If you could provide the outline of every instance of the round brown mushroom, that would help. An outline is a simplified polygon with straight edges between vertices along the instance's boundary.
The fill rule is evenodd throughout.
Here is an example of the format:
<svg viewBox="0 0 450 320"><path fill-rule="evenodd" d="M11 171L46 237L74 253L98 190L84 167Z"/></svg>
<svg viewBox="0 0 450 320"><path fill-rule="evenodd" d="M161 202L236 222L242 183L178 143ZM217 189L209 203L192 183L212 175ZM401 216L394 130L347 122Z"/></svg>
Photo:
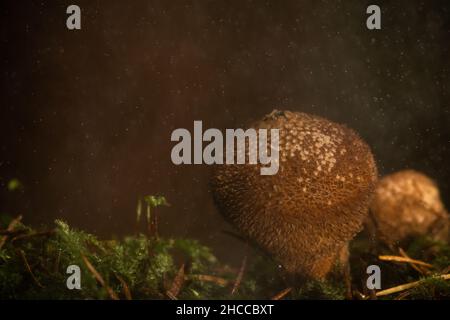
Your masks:
<svg viewBox="0 0 450 320"><path fill-rule="evenodd" d="M376 232L381 240L389 245L394 245L413 237L427 234L439 240L443 240L447 237L448 225L448 215L441 200L439 190L434 181L422 173L412 170L404 170L386 176L381 179L376 189L373 201L371 205L372 217L375 223Z"/></svg>
<svg viewBox="0 0 450 320"><path fill-rule="evenodd" d="M213 195L220 212L245 236L266 251L291 274L304 278L323 278L330 272L341 253L346 251L347 244L361 228L368 211L372 193L377 179L377 169L370 149L353 130L320 117L298 112L280 111L276 110L251 126L252 128L279 129L279 172L275 175L260 175L260 165L242 164L219 165L215 169L212 180Z"/></svg>

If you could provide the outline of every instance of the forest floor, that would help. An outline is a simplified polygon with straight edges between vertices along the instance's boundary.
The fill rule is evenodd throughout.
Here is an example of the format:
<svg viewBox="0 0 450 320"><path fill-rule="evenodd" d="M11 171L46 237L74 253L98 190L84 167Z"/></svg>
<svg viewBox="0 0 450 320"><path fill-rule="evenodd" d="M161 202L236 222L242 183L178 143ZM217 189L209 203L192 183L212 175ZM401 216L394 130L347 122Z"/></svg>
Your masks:
<svg viewBox="0 0 450 320"><path fill-rule="evenodd" d="M350 275L346 279L333 277L325 281L310 281L295 287L284 278L277 265L264 255L243 260L241 267L232 268L218 261L211 249L192 239L169 239L141 234L113 240L100 240L92 234L72 229L64 222L57 220L51 229L35 230L23 224L20 217L14 219L1 216L0 224L0 299L450 299L450 247L448 243L439 243L423 237L411 240L404 248L389 248L373 245L363 233L352 242L350 248ZM379 265L382 271L382 290L368 290L366 284L368 276L365 269L370 265ZM68 290L67 283L73 280L66 269L72 265L80 267L81 289Z"/></svg>

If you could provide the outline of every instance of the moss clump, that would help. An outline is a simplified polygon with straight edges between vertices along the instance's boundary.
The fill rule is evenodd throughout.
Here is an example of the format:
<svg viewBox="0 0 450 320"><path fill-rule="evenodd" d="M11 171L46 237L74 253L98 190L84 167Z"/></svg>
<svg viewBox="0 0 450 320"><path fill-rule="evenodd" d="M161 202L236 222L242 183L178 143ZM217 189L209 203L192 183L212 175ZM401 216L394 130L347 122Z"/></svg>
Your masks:
<svg viewBox="0 0 450 320"><path fill-rule="evenodd" d="M165 293L181 262L184 261L192 273L203 273L210 272L218 262L208 248L193 240L179 239L155 239L141 235L126 238L120 241L100 241L93 235L71 229L67 224L57 220L55 229L44 232L37 232L28 228L21 224L17 225L13 232L5 232L7 238L0 250L0 299L102 299L111 298L108 287L120 298L125 296L125 285L134 298L141 299L165 298ZM82 272L82 290L68 290L66 286L66 268L70 265L78 265ZM86 260L92 265L105 282L103 286L86 264ZM182 289L189 292L192 287L187 283ZM190 296L183 292L184 297L195 298ZM191 286L199 291L198 286Z"/></svg>
<svg viewBox="0 0 450 320"><path fill-rule="evenodd" d="M367 297L371 296L374 297L374 292L368 292L364 285L367 278L365 271L367 266L375 264L380 267L382 274L382 289L386 289L403 285L407 285L414 284L411 288L407 288L397 292L379 298L384 300L389 299L417 299L421 300L426 299L450 299L450 283L449 279L443 279L444 276L450 273L450 246L447 242L433 240L430 236L420 236L416 238L410 238L400 243L395 247L371 241L367 235L362 233L351 243L351 257L350 262L352 274L353 287L357 292L362 294ZM401 258L406 256L417 261L426 263L429 266L423 266L404 262L386 261L380 260L380 256L387 256L395 256Z"/></svg>
<svg viewBox="0 0 450 320"><path fill-rule="evenodd" d="M444 269L450 267L450 248L449 244L442 241L433 240L432 238L422 236L417 238L413 239L409 245L407 250L411 256L420 257L426 261L430 263L438 269Z"/></svg>
<svg viewBox="0 0 450 320"><path fill-rule="evenodd" d="M345 299L345 286L341 283L330 281L311 280L302 286L293 293L295 299L304 299L327 300L341 300Z"/></svg>
<svg viewBox="0 0 450 320"><path fill-rule="evenodd" d="M435 277L428 277L423 279L422 280L421 285L416 287L412 289L408 292L408 299L428 300L429 299L450 299L450 281Z"/></svg>
<svg viewBox="0 0 450 320"><path fill-rule="evenodd" d="M347 297L347 289L342 278L334 278L323 281L310 281L296 287L284 276L277 264L263 255L250 256L245 268L233 268L219 262L208 247L189 239L165 239L141 234L114 240L101 240L93 235L70 228L66 223L57 220L52 230L33 230L17 220L13 223L4 217L0 217L0 299L191 299L266 299L274 297L286 299L343 299ZM381 266L383 289L402 284L421 280L420 285L401 292L383 297L383 299L450 299L450 281L437 278L436 275L447 273L450 260L450 246L425 238L414 239L405 248L410 257L433 264L424 275L407 264L378 261L378 254L393 254L390 248L380 246L372 247L365 236L360 236L351 246L352 285L354 293L359 291L369 296L363 285L367 276L364 269L371 264L377 264ZM81 290L69 290L65 283L69 276L66 272L68 265L78 265L81 269Z"/></svg>

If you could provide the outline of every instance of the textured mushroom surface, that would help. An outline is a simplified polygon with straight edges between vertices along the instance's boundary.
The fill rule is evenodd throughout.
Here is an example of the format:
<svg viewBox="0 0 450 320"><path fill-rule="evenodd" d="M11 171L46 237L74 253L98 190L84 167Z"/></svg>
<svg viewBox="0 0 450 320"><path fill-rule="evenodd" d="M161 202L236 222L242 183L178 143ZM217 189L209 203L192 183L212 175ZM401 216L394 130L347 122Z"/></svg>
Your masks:
<svg viewBox="0 0 450 320"><path fill-rule="evenodd" d="M279 129L280 139L279 149L280 155L280 168L276 175L268 176L260 175L260 165L217 165L212 178L212 186L215 201L221 213L250 240L258 245L275 259L290 273L302 277L323 278L332 268L341 251L360 229L367 214L371 198L377 178L377 169L370 149L354 131L344 126L319 117L303 113L276 110L251 126L254 128Z"/></svg>
<svg viewBox="0 0 450 320"><path fill-rule="evenodd" d="M439 189L432 179L421 173L413 170L405 170L384 177L380 181L376 189L374 199L371 207L372 215L380 239L388 244L395 244L410 237L429 234L441 238L445 238L448 226L448 216L440 197Z"/></svg>

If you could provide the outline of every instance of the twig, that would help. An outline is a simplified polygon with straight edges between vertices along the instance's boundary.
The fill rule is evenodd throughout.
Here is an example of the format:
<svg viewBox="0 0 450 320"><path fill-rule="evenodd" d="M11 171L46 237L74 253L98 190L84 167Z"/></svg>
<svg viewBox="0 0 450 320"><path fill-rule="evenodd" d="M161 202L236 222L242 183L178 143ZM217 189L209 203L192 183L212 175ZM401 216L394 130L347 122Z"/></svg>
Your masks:
<svg viewBox="0 0 450 320"><path fill-rule="evenodd" d="M244 256L239 272L235 281L233 287L231 291L231 295L232 295L236 292L239 287L243 277L247 262L247 256Z"/></svg>
<svg viewBox="0 0 450 320"><path fill-rule="evenodd" d="M111 299L114 300L119 300L118 296L115 293L106 283L103 278L97 271L87 258L86 256L82 254L81 256L85 264L88 269L93 275L96 280L103 286L108 293Z"/></svg>
<svg viewBox="0 0 450 320"><path fill-rule="evenodd" d="M248 241L242 236L232 231L224 230L222 230L223 233L234 238L243 242L244 242Z"/></svg>
<svg viewBox="0 0 450 320"><path fill-rule="evenodd" d="M416 265L412 263L409 263L410 266L417 271L422 274L425 275L429 273L429 271L422 267ZM399 252L402 256L406 258L411 259L405 251L401 248L399 248Z"/></svg>
<svg viewBox="0 0 450 320"><path fill-rule="evenodd" d="M423 262L423 261L412 259L404 257L397 256L383 255L382 255L378 257L378 258L383 261L389 261L405 263L414 264L430 268L434 267L431 264Z"/></svg>
<svg viewBox="0 0 450 320"><path fill-rule="evenodd" d="M153 219L153 228L154 236L157 240L159 238L158 225L158 215L156 211L157 210L154 210Z"/></svg>
<svg viewBox="0 0 450 320"><path fill-rule="evenodd" d="M352 300L353 296L352 295L352 286L351 271L349 262L347 261L343 267L343 272L342 272L344 280L346 292L345 291L345 296L347 300Z"/></svg>
<svg viewBox="0 0 450 320"><path fill-rule="evenodd" d="M119 276L119 275L115 273L116 278L118 279L122 286L124 294L127 300L132 300L131 292L130 291L129 287L123 278Z"/></svg>
<svg viewBox="0 0 450 320"><path fill-rule="evenodd" d="M441 271L441 272L445 274L446 273L450 272L450 266L447 267Z"/></svg>
<svg viewBox="0 0 450 320"><path fill-rule="evenodd" d="M11 221L6 230L6 231L10 232L13 231L17 224L19 224L22 219L22 215L19 215L19 216ZM1 239L0 237L0 249L2 248L8 238L8 235L4 235Z"/></svg>
<svg viewBox="0 0 450 320"><path fill-rule="evenodd" d="M420 280L418 281L417 281L401 285L388 289L377 292L376 295L377 297L380 296L390 295L391 294L403 291L419 286L425 280ZM450 278L450 274L444 274L446 275L441 275L433 277L433 278L445 280L449 280Z"/></svg>
<svg viewBox="0 0 450 320"><path fill-rule="evenodd" d="M173 300L176 300L179 293L184 283L185 277L185 264L183 263L177 273L177 274L174 279L171 287L166 293L169 298Z"/></svg>
<svg viewBox="0 0 450 320"><path fill-rule="evenodd" d="M9 231L11 230L3 229L5 230L0 230L0 236L12 236L16 235L27 232L24 230L15 230Z"/></svg>
<svg viewBox="0 0 450 320"><path fill-rule="evenodd" d="M271 298L271 300L279 300L283 298L289 293L293 290L292 289L290 286L289 288L287 288L281 291Z"/></svg>
<svg viewBox="0 0 450 320"><path fill-rule="evenodd" d="M18 251L22 259L23 260L25 265L28 272L31 276L36 285L37 285L42 288L44 288L44 287L37 279L32 271L27 259L23 250L18 250Z"/></svg>
<svg viewBox="0 0 450 320"><path fill-rule="evenodd" d="M12 243L18 241L34 237L46 236L50 236L54 234L57 231L53 230L49 230L47 231L30 233L30 234L19 235L11 239L11 241Z"/></svg>
<svg viewBox="0 0 450 320"><path fill-rule="evenodd" d="M218 276L204 275L189 275L189 276L185 278L190 279L206 282L211 282L224 287L228 285L229 283L229 281L223 278L217 277Z"/></svg>
<svg viewBox="0 0 450 320"><path fill-rule="evenodd" d="M58 273L59 269L61 254L61 250L58 250L58 254L55 262L54 269L54 273Z"/></svg>
<svg viewBox="0 0 450 320"><path fill-rule="evenodd" d="M393 300L403 300L412 293L408 292L410 291L405 291L401 293Z"/></svg>

